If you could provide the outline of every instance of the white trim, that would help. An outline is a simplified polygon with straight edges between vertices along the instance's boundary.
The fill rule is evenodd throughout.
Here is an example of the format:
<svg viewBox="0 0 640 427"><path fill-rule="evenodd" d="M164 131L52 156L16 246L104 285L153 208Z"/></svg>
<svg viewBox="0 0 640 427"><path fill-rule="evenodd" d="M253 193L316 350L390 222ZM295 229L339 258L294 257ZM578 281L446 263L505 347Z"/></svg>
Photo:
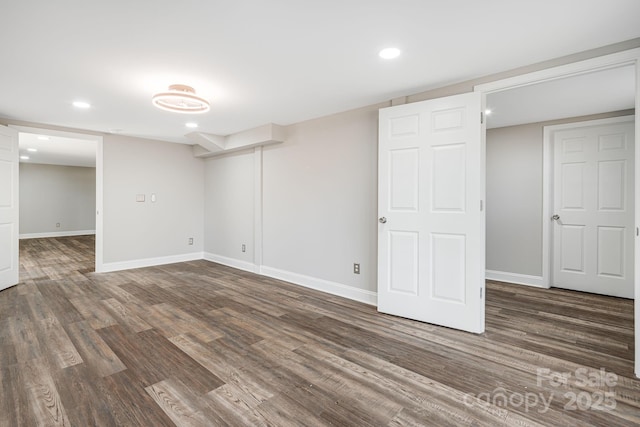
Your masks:
<svg viewBox="0 0 640 427"><path fill-rule="evenodd" d="M263 147L256 147L254 150L254 228L253 257L255 265L259 267L253 271L258 272L263 260L263 184Z"/></svg>
<svg viewBox="0 0 640 427"><path fill-rule="evenodd" d="M95 214L96 228L95 255L95 270L97 273L104 271L103 256L104 240L103 236L104 224L103 218L104 206L103 192L104 174L103 151L103 139L101 136L97 143L96 152L96 210Z"/></svg>
<svg viewBox="0 0 640 427"><path fill-rule="evenodd" d="M95 235L97 231L93 230L77 230L75 231L48 232L38 233L27 233L19 235L19 239L48 238L55 237L77 236L90 235Z"/></svg>
<svg viewBox="0 0 640 427"><path fill-rule="evenodd" d="M635 70L636 68L636 77L635 116L635 178L634 182L635 188L635 218L636 236L638 228L640 225L640 173L638 173L640 166L640 121L639 117L640 113L640 53L636 53ZM634 249L635 249L634 260L635 284L634 295L635 299L634 304L634 325L635 355L634 372L636 377L640 377L640 239L636 237Z"/></svg>
<svg viewBox="0 0 640 427"><path fill-rule="evenodd" d="M101 272L110 272L155 266L176 263L199 260L203 259L203 253L201 252L194 253L175 255L160 257L117 262L113 262L103 263Z"/></svg>
<svg viewBox="0 0 640 427"><path fill-rule="evenodd" d="M235 268L245 271L256 273L256 265L250 262L211 253L205 252L202 259L212 262Z"/></svg>
<svg viewBox="0 0 640 427"><path fill-rule="evenodd" d="M542 276L525 275L523 274L506 272L490 270L486 270L485 276L487 280L490 280L517 284L530 286L540 288L549 288L547 281L546 285Z"/></svg>
<svg viewBox="0 0 640 427"><path fill-rule="evenodd" d="M552 255L551 246L551 220L553 204L552 198L553 196L553 151L550 147L550 136L548 126L543 126L543 164L542 187L542 277L548 288L551 287L551 259Z"/></svg>
<svg viewBox="0 0 640 427"><path fill-rule="evenodd" d="M628 50L572 63L545 69L504 79L486 83L474 86L474 91L488 94L544 82L606 69L615 68L626 65L634 65L640 56L640 48L636 48Z"/></svg>
<svg viewBox="0 0 640 427"><path fill-rule="evenodd" d="M282 270L270 267L262 266L260 273L265 276L274 278L312 289L353 300L372 305L377 305L377 293L356 288L339 283L316 278Z"/></svg>

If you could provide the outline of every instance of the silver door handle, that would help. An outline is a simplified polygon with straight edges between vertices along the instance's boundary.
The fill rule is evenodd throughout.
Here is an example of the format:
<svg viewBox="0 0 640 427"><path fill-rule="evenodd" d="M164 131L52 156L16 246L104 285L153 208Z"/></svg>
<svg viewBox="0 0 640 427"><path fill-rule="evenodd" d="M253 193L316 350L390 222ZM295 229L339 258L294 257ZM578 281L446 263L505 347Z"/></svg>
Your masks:
<svg viewBox="0 0 640 427"><path fill-rule="evenodd" d="M387 221L386 217L381 217L380 219L379 217L379 222L383 224L387 222Z"/></svg>
<svg viewBox="0 0 640 427"><path fill-rule="evenodd" d="M556 221L560 220L560 216L556 214L555 214L550 218L555 221Z"/></svg>

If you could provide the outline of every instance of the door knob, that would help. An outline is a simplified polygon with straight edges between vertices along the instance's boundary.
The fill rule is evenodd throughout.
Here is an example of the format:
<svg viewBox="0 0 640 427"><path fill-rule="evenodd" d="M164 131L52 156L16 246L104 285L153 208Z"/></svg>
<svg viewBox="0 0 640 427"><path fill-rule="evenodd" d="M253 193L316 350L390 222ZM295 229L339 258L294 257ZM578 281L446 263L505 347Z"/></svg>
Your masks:
<svg viewBox="0 0 640 427"><path fill-rule="evenodd" d="M379 222L383 224L387 222L387 221L386 217L381 217L380 219L379 217Z"/></svg>
<svg viewBox="0 0 640 427"><path fill-rule="evenodd" d="M556 214L555 214L550 218L553 220L558 221L560 218L560 216Z"/></svg>

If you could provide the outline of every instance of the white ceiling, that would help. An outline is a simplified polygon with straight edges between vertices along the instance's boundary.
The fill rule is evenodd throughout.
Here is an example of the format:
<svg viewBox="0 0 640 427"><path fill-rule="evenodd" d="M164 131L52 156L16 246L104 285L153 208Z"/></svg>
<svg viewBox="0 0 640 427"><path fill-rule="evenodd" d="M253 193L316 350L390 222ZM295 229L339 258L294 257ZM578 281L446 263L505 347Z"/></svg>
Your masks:
<svg viewBox="0 0 640 427"><path fill-rule="evenodd" d="M315 2L294 0L216 0L150 1L22 0L3 3L0 31L0 117L19 120L187 143L185 121L197 121L201 132L226 135L271 122L285 125L575 53L640 37L640 0L484 0L394 0L328 0ZM158 110L151 105L151 96L175 83L187 84L212 102L211 112L188 116ZM397 45L403 53L397 60L385 61L376 56L380 48ZM93 106L90 110L75 110L70 104L75 100L89 101Z"/></svg>
<svg viewBox="0 0 640 427"><path fill-rule="evenodd" d="M51 164L56 165L88 167L95 167L96 163L96 153L97 143L93 141L74 138L55 136L44 133L39 134L19 132L19 146L20 156L28 156L30 159L20 159L21 163ZM29 149L38 151L29 151Z"/></svg>
<svg viewBox="0 0 640 427"><path fill-rule="evenodd" d="M487 119L487 128L500 127L594 114L631 109L635 107L635 66L625 66L617 68L609 69L522 87L492 94L487 96L487 107L491 112Z"/></svg>

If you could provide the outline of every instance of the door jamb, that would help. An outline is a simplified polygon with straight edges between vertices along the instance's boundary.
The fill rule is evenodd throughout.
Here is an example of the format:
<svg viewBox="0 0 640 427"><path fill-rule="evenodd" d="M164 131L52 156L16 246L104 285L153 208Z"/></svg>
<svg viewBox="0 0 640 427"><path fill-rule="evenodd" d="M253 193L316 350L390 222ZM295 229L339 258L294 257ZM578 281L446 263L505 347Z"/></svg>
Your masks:
<svg viewBox="0 0 640 427"><path fill-rule="evenodd" d="M640 146L640 122L639 118L640 110L640 47L607 55L520 75L475 86L473 91L482 92L483 104L488 94L572 76L629 65L634 65L636 76L635 99L635 141L636 147ZM634 313L635 364L634 365L635 375L640 378L640 332L640 298L636 298L634 302ZM640 227L640 174L636 166L634 179L635 193L635 227ZM640 272L640 239L636 237L634 247L634 272ZM635 284L635 295L640 295L640 274L636 273L634 278ZM640 166L640 150L635 150L635 164Z"/></svg>

